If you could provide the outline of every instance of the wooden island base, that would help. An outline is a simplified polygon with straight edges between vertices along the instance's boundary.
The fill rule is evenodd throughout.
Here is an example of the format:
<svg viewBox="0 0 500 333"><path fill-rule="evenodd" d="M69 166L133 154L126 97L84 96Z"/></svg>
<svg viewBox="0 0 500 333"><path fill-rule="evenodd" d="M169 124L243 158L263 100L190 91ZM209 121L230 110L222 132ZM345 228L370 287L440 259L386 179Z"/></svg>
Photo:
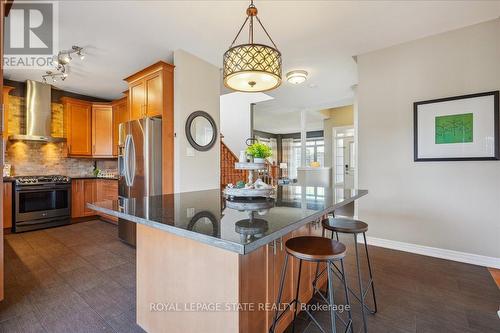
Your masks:
<svg viewBox="0 0 500 333"><path fill-rule="evenodd" d="M284 244L279 241L264 246L246 255L242 255L202 243L147 226L137 224L137 322L146 332L185 333L197 332L212 333L267 333L271 325L274 313L271 308L275 301L278 292L281 269L285 258ZM299 299L305 303L312 298L312 282L315 272L315 264L304 262L302 267L301 286ZM283 303L290 301L295 292L298 268L298 261L290 258L283 295ZM291 237L302 235L321 235L321 227L316 223L310 223L283 237L283 243ZM278 324L276 332L283 332L292 320L292 313L288 312ZM320 282L321 286L327 281L324 277Z"/></svg>

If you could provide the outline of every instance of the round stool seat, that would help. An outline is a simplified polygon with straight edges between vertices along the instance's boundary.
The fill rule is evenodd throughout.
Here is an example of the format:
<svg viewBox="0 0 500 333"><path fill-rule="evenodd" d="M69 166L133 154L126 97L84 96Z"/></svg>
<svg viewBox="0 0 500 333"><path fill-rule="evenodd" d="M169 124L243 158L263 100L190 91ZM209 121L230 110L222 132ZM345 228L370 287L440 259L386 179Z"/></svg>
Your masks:
<svg viewBox="0 0 500 333"><path fill-rule="evenodd" d="M365 233L368 229L368 225L364 222L358 220L346 218L342 218L336 217L338 218L326 219L322 219L322 225L324 228L334 232L347 233Z"/></svg>
<svg viewBox="0 0 500 333"><path fill-rule="evenodd" d="M322 261L344 259L346 252L346 246L340 242L323 237L309 236L302 236L293 238L286 241L285 246L288 253L296 258L308 261Z"/></svg>

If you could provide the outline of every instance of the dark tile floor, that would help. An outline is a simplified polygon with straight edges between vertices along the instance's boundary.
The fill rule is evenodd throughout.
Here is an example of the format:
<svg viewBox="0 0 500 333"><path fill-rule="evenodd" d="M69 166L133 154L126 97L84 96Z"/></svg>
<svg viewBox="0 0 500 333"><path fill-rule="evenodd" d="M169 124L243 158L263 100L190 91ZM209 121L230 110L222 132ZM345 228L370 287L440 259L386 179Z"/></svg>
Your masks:
<svg viewBox="0 0 500 333"><path fill-rule="evenodd" d="M116 226L100 221L92 221L73 225L19 234L5 235L5 300L0 303L0 332L18 333L39 332L49 333L104 332L144 332L135 322L135 250L117 240Z"/></svg>
<svg viewBox="0 0 500 333"><path fill-rule="evenodd" d="M117 240L117 227L98 220L62 227L27 233L5 235L5 275L6 291L5 300L0 303L0 332L18 333L41 332L47 333L102 332L144 332L135 323L135 251ZM500 320L496 315L500 302L500 292L486 268L380 248L370 247L374 270L379 313L368 318L369 332L474 332L478 333L500 332ZM350 238L341 237L348 247L348 256L346 260L350 286L356 286L353 244ZM320 332L302 313L297 320L296 332ZM363 331L359 305L353 304L355 332ZM328 313L315 313L316 318L328 328ZM336 282L337 304L343 303L343 293Z"/></svg>

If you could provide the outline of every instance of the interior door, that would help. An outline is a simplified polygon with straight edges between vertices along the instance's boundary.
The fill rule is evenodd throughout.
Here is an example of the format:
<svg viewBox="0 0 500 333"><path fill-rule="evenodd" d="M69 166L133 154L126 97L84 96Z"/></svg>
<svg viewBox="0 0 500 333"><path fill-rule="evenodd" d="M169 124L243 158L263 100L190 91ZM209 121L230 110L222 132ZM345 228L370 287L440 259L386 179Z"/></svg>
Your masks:
<svg viewBox="0 0 500 333"><path fill-rule="evenodd" d="M354 138L346 138L344 141L344 188L350 188L350 189L354 188L354 178L356 166L355 161L356 161L355 156L356 152Z"/></svg>

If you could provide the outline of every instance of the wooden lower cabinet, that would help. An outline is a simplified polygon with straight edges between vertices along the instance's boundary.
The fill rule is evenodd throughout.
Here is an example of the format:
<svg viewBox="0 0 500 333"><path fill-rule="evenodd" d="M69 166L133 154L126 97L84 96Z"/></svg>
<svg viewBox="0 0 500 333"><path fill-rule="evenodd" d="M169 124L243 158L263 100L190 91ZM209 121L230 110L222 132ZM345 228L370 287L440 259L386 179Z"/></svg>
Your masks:
<svg viewBox="0 0 500 333"><path fill-rule="evenodd" d="M92 216L96 215L96 213L86 207L86 203L92 202L96 202L96 179L76 179L72 180L71 207L71 214L72 218L76 218Z"/></svg>
<svg viewBox="0 0 500 333"><path fill-rule="evenodd" d="M247 311L240 311L240 332L264 333L269 331L275 314L273 306L278 296L281 274L286 255L285 242L293 237L312 235L321 235L320 227L311 223L283 237L282 242L278 240L275 245L271 243L255 251L240 257L240 301L244 304L252 304L254 308ZM298 279L299 261L289 256L282 297L282 304L286 304L295 298ZM307 303L313 295L312 283L316 272L316 264L303 261L299 293L299 298L302 303ZM293 320L293 311L287 311L276 326L276 332L283 332ZM322 287L326 282L326 278L322 278L318 284Z"/></svg>
<svg viewBox="0 0 500 333"><path fill-rule="evenodd" d="M103 214L101 215L94 211L86 207L86 203L110 200L117 200L118 196L118 181L111 179L74 179L72 182L72 200L71 198L72 205L71 210L73 219L92 216L100 216L112 222L117 222L117 218Z"/></svg>
<svg viewBox="0 0 500 333"><path fill-rule="evenodd" d="M109 179L96 179L97 185L97 192L96 201L118 200L118 181ZM109 221L116 223L118 222L118 218L108 215L99 213L101 217Z"/></svg>
<svg viewBox="0 0 500 333"><path fill-rule="evenodd" d="M3 185L3 228L11 228L12 226L12 220L13 216L12 211L12 205L13 201L12 195L13 195L12 191L12 187L13 183L11 182L4 182Z"/></svg>

